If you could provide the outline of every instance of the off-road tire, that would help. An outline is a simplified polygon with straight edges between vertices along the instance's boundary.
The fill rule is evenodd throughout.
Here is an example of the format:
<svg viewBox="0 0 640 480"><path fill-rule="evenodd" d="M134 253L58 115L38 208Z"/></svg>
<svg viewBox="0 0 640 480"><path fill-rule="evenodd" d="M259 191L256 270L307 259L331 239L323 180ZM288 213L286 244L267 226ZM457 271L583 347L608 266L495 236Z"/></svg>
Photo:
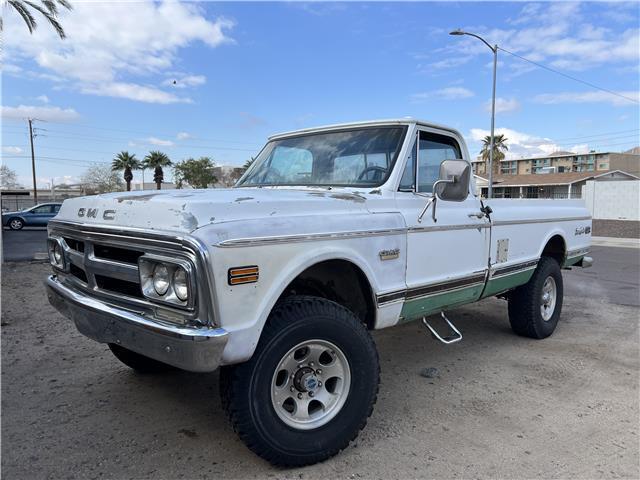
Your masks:
<svg viewBox="0 0 640 480"><path fill-rule="evenodd" d="M24 226L24 221L19 218L15 217L8 220L7 224L11 230L21 230Z"/></svg>
<svg viewBox="0 0 640 480"><path fill-rule="evenodd" d="M223 407L227 412L234 429L249 449L275 466L288 467L298 467L324 461L347 447L365 426L376 402L380 372L378 356L373 340L363 323L349 310L334 302L321 298L309 296L292 296L277 304L271 313L252 358L243 364L224 367L220 374L220 391ZM293 346L311 339L325 340L332 343L342 350L348 362L351 373L350 387L344 404L337 414L325 424L310 430L297 429L286 424L279 417L273 406L271 398L271 382L279 361Z"/></svg>
<svg viewBox="0 0 640 480"><path fill-rule="evenodd" d="M143 374L153 374L166 372L176 369L172 366L129 350L117 344L108 344L111 351L118 360L138 373Z"/></svg>
<svg viewBox="0 0 640 480"><path fill-rule="evenodd" d="M536 270L528 283L519 287L512 291L509 297L508 310L510 323L513 331L517 334L526 337L537 339L542 339L551 335L556 327L561 313L563 300L563 281L560 266L555 258L543 256L538 263ZM555 282L556 290L556 297L555 308L550 319L545 321L542 316L540 307L544 282L550 275Z"/></svg>

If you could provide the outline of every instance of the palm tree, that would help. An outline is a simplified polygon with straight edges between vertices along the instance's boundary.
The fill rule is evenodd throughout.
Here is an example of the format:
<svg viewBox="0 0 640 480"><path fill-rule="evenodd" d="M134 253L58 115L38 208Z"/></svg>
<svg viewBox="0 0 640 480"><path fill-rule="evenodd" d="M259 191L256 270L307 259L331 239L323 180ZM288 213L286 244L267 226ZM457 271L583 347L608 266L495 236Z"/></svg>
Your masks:
<svg viewBox="0 0 640 480"><path fill-rule="evenodd" d="M162 167L169 167L172 163L169 158L165 153L158 151L150 151L144 160L143 168L154 168L154 180L157 186L157 190L161 190L161 185L164 179L164 176Z"/></svg>
<svg viewBox="0 0 640 480"><path fill-rule="evenodd" d="M126 190L129 191L131 190L131 182L133 178L132 170L141 168L141 163L136 159L135 154L130 154L126 151L122 151L116 155L112 162L112 171L117 171L124 170L124 179L126 183Z"/></svg>
<svg viewBox="0 0 640 480"><path fill-rule="evenodd" d="M505 143L509 140L503 136L504 134L494 135L493 162L492 168L493 170L493 175L495 176L500 174L500 167L501 161L506 157L504 152L508 151L508 145ZM483 160L487 166L490 156L490 150L491 138L488 134L483 140L483 145L480 153Z"/></svg>
<svg viewBox="0 0 640 480"><path fill-rule="evenodd" d="M56 31L61 39L67 38L63 29L57 18L59 12L58 5L70 10L74 7L66 0L40 0L41 5L32 0L7 0L7 2L23 19L26 24L30 34L37 28L37 22L29 8L33 9L43 15ZM0 19L0 30L2 30L2 19Z"/></svg>

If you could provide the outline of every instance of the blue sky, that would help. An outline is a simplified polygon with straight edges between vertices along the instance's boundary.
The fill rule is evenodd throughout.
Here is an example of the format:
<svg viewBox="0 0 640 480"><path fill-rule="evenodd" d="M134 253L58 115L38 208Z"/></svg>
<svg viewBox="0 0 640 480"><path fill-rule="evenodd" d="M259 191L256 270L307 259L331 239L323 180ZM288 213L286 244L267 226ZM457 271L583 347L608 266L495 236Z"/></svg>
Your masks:
<svg viewBox="0 0 640 480"><path fill-rule="evenodd" d="M635 100L630 101L589 87L544 70L501 52L498 70L498 109L496 127L510 139L511 156L541 155L557 150L621 151L639 145L640 14L637 3L468 3L225 3L121 2L76 2L74 10L61 16L69 38L61 42L43 21L32 36L13 11L5 11L5 53L2 78L2 162L17 172L25 186L30 182L30 161L25 117L38 117L36 143L38 183L42 186L53 177L55 183L75 182L91 162L109 162L118 151L127 150L142 158L151 149L163 150L175 161L207 154L219 164L241 164L257 151L269 134L304 127L356 120L411 116L453 126L466 136L472 156L479 151L479 140L489 129L488 103L491 91L491 51L474 38L448 36L448 31L460 27L480 34L508 50Z"/></svg>

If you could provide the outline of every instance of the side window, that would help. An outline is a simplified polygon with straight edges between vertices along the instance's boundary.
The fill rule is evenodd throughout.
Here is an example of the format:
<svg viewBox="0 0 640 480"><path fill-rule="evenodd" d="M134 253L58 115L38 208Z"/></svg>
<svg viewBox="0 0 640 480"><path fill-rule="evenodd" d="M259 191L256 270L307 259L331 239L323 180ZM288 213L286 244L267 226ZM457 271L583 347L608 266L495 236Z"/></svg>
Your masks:
<svg viewBox="0 0 640 480"><path fill-rule="evenodd" d="M433 189L433 183L438 179L440 166L443 161L449 159L460 159L462 158L459 146L453 138L442 135L426 132L420 132L418 155L418 192L431 193Z"/></svg>
<svg viewBox="0 0 640 480"><path fill-rule="evenodd" d="M52 214L53 213L56 213L56 215L59 211L61 207L61 205L54 205L53 210Z"/></svg>
<svg viewBox="0 0 640 480"><path fill-rule="evenodd" d="M415 186L415 172L416 154L417 148L415 139L414 141L407 158L407 162L400 182L399 189L401 191L413 191Z"/></svg>
<svg viewBox="0 0 640 480"><path fill-rule="evenodd" d="M31 211L35 214L42 214L51 213L51 206L49 205L45 205L34 209Z"/></svg>

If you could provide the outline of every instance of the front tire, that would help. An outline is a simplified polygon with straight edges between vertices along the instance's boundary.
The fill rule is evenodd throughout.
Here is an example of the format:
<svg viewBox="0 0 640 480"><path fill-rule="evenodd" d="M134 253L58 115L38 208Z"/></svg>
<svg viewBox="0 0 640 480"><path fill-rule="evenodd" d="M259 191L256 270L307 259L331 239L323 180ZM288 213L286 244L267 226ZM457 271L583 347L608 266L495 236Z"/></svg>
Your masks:
<svg viewBox="0 0 640 480"><path fill-rule="evenodd" d="M325 299L307 296L292 296L279 303L271 313L254 354L247 363L223 368L220 377L220 389L223 405L229 416L234 429L252 451L274 465L288 467L301 466L320 462L336 454L347 446L364 427L376 401L379 381L379 363L375 344L366 328L353 313L336 303Z"/></svg>
<svg viewBox="0 0 640 480"><path fill-rule="evenodd" d="M24 222L22 219L18 218L11 218L8 223L9 226L11 230L21 230L24 226Z"/></svg>
<svg viewBox="0 0 640 480"><path fill-rule="evenodd" d="M561 313L563 298L563 280L559 264L554 258L542 256L532 277L528 283L515 289L510 295L508 309L510 323L513 331L519 335L536 339L542 339L551 335L556 327Z"/></svg>
<svg viewBox="0 0 640 480"><path fill-rule="evenodd" d="M172 366L129 350L117 344L108 344L109 347L114 356L121 362L138 373L143 374L154 374L166 372L175 369Z"/></svg>

